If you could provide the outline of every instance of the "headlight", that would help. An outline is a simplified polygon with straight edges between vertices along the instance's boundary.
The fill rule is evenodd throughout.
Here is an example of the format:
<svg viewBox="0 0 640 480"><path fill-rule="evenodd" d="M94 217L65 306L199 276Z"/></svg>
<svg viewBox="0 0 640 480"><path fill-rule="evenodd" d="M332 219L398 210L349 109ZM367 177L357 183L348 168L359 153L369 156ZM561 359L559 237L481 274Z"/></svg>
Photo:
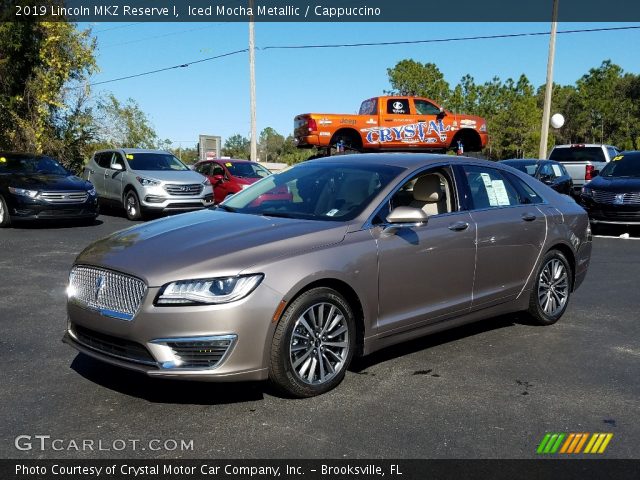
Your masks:
<svg viewBox="0 0 640 480"><path fill-rule="evenodd" d="M205 178L204 182L202 183L206 186L212 185L211 184L211 180L210 182L209 178Z"/></svg>
<svg viewBox="0 0 640 480"><path fill-rule="evenodd" d="M87 191L88 195L93 196L97 195L96 194L95 186L94 188L93 186L88 190Z"/></svg>
<svg viewBox="0 0 640 480"><path fill-rule="evenodd" d="M252 275L215 278L208 279L186 280L169 283L161 291L156 301L157 305L186 304L219 304L228 303L239 300L247 296L257 287L264 277L261 273Z"/></svg>
<svg viewBox="0 0 640 480"><path fill-rule="evenodd" d="M31 198L33 198L37 196L38 192L37 190L31 190L19 188L9 187L9 191L13 194L21 196L25 196Z"/></svg>
<svg viewBox="0 0 640 480"><path fill-rule="evenodd" d="M592 197L593 196L593 192L591 188L584 186L583 186L581 190L581 194L584 196L588 197Z"/></svg>
<svg viewBox="0 0 640 480"><path fill-rule="evenodd" d="M162 182L155 180L149 179L142 177L137 176L136 178L139 183L144 186L156 186L160 184Z"/></svg>

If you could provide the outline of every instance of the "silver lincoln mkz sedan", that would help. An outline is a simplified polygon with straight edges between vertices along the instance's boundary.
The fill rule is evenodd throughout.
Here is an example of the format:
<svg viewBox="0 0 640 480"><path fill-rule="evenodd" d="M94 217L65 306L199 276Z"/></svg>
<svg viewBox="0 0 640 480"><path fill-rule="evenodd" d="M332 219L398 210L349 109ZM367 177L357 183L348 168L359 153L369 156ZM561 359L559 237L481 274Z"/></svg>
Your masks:
<svg viewBox="0 0 640 480"><path fill-rule="evenodd" d="M525 309L539 324L554 324L567 309L570 295L584 280L590 260L591 236L587 215L579 205L527 175L504 165L461 157L409 154L374 154L336 157L309 161L260 181L215 208L153 221L114 234L89 246L79 255L71 271L68 288L68 329L64 340L84 354L153 376L200 380L270 380L290 395L302 397L324 393L341 382L353 355L365 355L389 345L451 327ZM269 200L269 193L286 187L291 194L287 199Z"/></svg>

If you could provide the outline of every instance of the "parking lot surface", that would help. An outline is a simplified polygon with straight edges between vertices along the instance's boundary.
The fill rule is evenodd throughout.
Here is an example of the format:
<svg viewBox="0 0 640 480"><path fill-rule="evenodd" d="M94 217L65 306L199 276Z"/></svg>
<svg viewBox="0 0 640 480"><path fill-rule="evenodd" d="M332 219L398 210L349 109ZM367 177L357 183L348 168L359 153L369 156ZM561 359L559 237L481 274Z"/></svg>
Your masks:
<svg viewBox="0 0 640 480"><path fill-rule="evenodd" d="M640 458L640 287L640 240L615 238L625 230L601 232L611 238L594 237L592 263L586 282L573 296L566 315L552 327L532 326L523 314L500 317L392 347L353 363L341 386L320 397L301 400L282 398L265 383L239 384L194 383L154 379L106 365L79 354L60 341L65 329L65 287L69 270L76 255L91 241L133 224L111 211L92 226L54 225L25 226L0 231L0 303L2 378L0 393L0 458L532 458L545 432L610 432L615 434L604 455L609 458ZM20 435L49 435L60 449L44 448L34 441L31 449L17 450L14 439ZM193 450L165 449L150 451L149 440L193 440ZM94 440L93 450L72 447L84 440ZM120 452L118 440L127 441L128 447ZM131 440L139 440L133 451Z"/></svg>

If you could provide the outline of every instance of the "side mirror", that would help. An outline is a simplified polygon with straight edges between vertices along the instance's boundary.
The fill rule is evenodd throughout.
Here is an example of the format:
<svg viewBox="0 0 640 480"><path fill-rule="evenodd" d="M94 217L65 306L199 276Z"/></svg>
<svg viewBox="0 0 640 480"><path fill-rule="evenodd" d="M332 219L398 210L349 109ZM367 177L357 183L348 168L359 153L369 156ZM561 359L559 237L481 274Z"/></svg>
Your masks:
<svg viewBox="0 0 640 480"><path fill-rule="evenodd" d="M215 183L218 184L223 182L224 180L224 176L222 175L214 175L212 178Z"/></svg>
<svg viewBox="0 0 640 480"><path fill-rule="evenodd" d="M123 171L124 169L123 165L116 163L115 163L111 165L112 170Z"/></svg>
<svg viewBox="0 0 640 480"><path fill-rule="evenodd" d="M427 222L428 216L422 209L410 207L402 206L401 207L397 207L390 212L386 219L390 227L397 227L418 226Z"/></svg>
<svg viewBox="0 0 640 480"><path fill-rule="evenodd" d="M447 115L443 107L440 107L439 112L437 116L438 118L442 118L446 116Z"/></svg>
<svg viewBox="0 0 640 480"><path fill-rule="evenodd" d="M591 174L592 178L598 176L599 174L599 170L592 170Z"/></svg>

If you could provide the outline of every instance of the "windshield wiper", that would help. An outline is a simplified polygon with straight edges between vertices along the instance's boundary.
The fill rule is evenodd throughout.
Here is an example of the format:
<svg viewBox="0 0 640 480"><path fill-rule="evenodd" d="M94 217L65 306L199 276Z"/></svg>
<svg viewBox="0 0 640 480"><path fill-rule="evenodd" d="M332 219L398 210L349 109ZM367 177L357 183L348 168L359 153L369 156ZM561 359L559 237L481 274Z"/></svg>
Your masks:
<svg viewBox="0 0 640 480"><path fill-rule="evenodd" d="M235 213L237 210L235 208L224 205L220 205L220 204L216 206L216 209L221 209L228 212Z"/></svg>
<svg viewBox="0 0 640 480"><path fill-rule="evenodd" d="M290 213L284 212L268 211L265 211L257 213L262 216L274 217L285 218L297 218Z"/></svg>

